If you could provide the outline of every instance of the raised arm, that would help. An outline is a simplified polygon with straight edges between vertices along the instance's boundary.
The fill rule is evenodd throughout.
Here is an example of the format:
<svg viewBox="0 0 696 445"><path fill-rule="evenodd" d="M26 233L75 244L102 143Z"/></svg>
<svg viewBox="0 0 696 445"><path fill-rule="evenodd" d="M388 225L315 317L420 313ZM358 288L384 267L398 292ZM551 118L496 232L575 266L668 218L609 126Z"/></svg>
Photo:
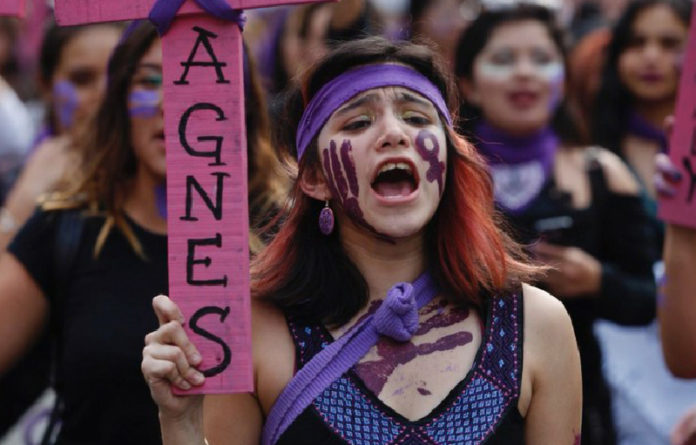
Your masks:
<svg viewBox="0 0 696 445"><path fill-rule="evenodd" d="M524 290L524 371L523 380L531 392L525 418L525 440L528 445L574 445L580 443L582 400L582 388L579 353L570 319L563 305L551 295L537 288L525 285Z"/></svg>
<svg viewBox="0 0 696 445"><path fill-rule="evenodd" d="M172 393L171 384L185 390L203 384L205 377L194 368L202 361L200 355L188 338L182 326L184 319L177 305L166 296L160 295L153 299L153 306L159 322L159 328L146 336L141 368L154 400L158 406L160 423L164 445L200 445L204 444L203 421L203 396L196 395L188 396L179 396Z"/></svg>

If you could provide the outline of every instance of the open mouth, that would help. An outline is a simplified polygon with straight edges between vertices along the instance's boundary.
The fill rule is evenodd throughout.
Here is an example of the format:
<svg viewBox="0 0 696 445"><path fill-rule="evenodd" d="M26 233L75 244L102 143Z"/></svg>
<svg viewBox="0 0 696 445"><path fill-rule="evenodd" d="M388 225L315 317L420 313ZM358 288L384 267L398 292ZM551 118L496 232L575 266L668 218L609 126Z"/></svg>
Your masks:
<svg viewBox="0 0 696 445"><path fill-rule="evenodd" d="M400 161L388 161L381 165L371 185L376 194L384 198L400 198L410 196L418 187L418 177L416 169L410 162Z"/></svg>

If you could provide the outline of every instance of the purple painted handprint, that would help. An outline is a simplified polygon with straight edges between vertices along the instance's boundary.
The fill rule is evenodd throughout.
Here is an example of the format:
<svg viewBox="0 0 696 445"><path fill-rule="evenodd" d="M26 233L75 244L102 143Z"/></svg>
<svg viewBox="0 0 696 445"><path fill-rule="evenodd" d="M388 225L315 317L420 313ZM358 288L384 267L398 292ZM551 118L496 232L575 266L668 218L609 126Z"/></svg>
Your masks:
<svg viewBox="0 0 696 445"><path fill-rule="evenodd" d="M359 188L357 174L354 162L351 155L352 147L350 140L346 139L342 143L340 149L340 159L337 146L335 141L331 139L329 148L323 149L323 156L324 170L328 180L328 184L332 194L339 202L348 216L361 225L376 234L382 239L393 243L392 238L380 233L366 221L358 200L359 192Z"/></svg>
<svg viewBox="0 0 696 445"><path fill-rule="evenodd" d="M366 385L375 395L379 395L382 391L389 378L397 367L407 363L422 355L427 355L437 351L451 350L457 347L470 343L473 339L472 332L461 331L439 338L436 342L416 345L411 341L402 343L389 339L379 340L377 347L377 353L381 358L380 360L363 362L355 365L354 369ZM469 310L465 308L445 312L440 302L426 306L424 314L428 314L436 311L436 314L421 323L415 335L423 335L435 328L448 327L466 319L470 315ZM420 395L427 395L420 391Z"/></svg>

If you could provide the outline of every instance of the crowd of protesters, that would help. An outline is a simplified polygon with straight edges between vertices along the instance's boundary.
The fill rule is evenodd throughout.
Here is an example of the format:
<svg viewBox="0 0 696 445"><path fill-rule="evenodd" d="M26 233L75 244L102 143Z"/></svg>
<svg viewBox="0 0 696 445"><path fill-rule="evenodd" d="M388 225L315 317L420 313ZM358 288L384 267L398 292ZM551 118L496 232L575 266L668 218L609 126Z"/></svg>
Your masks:
<svg viewBox="0 0 696 445"><path fill-rule="evenodd" d="M677 378L696 378L695 229L661 222L656 208L685 182L667 155L693 5L692 0L403 0L397 1L344 0L246 11L243 61L247 149L255 392L202 397L172 395L170 385L185 389L203 384L199 355L182 330L180 310L168 295L165 145L161 40L148 20L68 27L11 17L0 18L0 308L0 436L28 427L26 414L43 391L54 392L40 434L43 443L86 444L424 443L638 445L624 420L622 390L612 382L598 324L603 320L621 331L651 333L665 356L633 356L636 367L668 368ZM414 328L375 327L380 334L354 357L338 355L346 367L325 382L309 373L344 340L356 350L352 337L380 318L405 289L402 282L413 282ZM696 409L683 408L667 427L657 426L660 445L696 445ZM21 40L40 32L43 46L34 53ZM311 396L303 405L287 407L294 391ZM639 403L671 403L668 395ZM297 390L300 380L322 381Z"/></svg>

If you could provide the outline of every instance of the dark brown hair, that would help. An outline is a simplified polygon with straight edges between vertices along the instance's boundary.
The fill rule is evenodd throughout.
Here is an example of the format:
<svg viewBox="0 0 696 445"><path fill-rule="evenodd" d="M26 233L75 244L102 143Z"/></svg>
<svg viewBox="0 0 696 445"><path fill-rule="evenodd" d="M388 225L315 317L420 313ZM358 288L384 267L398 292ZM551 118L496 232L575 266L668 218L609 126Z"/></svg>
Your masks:
<svg viewBox="0 0 696 445"><path fill-rule="evenodd" d="M129 33L116 48L109 61L107 90L94 122L75 143L82 157L77 173L71 172L70 181L57 192L50 195L43 203L44 210L87 206L93 211L104 214L106 218L95 247L95 253L99 252L111 229L115 226L123 232L136 252L144 256L141 246L125 219L123 205L128 184L136 173L137 159L131 145L131 130L127 101L128 91L138 63L158 37L156 29L146 20L128 29ZM268 119L265 114L265 106L256 77L250 64L250 75L245 77L249 84L246 96L250 220L263 220L265 213L278 206L285 194L286 187L270 144L268 133ZM250 235L250 251L255 252L261 248L261 242L252 231Z"/></svg>

